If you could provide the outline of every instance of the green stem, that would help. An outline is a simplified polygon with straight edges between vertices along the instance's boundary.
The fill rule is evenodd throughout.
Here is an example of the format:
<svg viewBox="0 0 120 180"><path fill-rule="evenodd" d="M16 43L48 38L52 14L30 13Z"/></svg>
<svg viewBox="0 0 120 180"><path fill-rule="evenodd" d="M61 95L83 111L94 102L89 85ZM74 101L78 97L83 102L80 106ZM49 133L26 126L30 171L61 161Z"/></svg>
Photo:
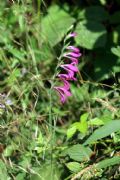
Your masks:
<svg viewBox="0 0 120 180"><path fill-rule="evenodd" d="M53 135L52 122L52 89L51 87L49 94L49 98L50 102L49 107L49 121L50 135L50 149L51 163L51 180L53 179L53 155L52 157L53 151Z"/></svg>

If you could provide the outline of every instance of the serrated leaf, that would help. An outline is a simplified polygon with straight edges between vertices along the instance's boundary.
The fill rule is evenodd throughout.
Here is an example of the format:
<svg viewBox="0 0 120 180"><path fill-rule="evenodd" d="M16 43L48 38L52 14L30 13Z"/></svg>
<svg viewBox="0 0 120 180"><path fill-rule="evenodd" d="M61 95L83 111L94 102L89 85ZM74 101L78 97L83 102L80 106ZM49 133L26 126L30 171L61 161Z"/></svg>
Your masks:
<svg viewBox="0 0 120 180"><path fill-rule="evenodd" d="M67 168L71 171L74 172L79 172L81 168L79 163L77 162L68 162L70 163L66 163Z"/></svg>
<svg viewBox="0 0 120 180"><path fill-rule="evenodd" d="M49 42L51 46L55 46L57 43L61 41L65 34L66 33L67 33L69 27L74 23L75 19L73 18L58 6L56 5L52 6L49 10L49 14L45 17L43 18L42 23L42 32L44 36L43 39L48 41Z"/></svg>
<svg viewBox="0 0 120 180"><path fill-rule="evenodd" d="M106 159L101 161L97 164L97 168L102 169L102 168L106 168L110 166L117 165L115 164L120 164L120 157L112 157L114 158Z"/></svg>
<svg viewBox="0 0 120 180"><path fill-rule="evenodd" d="M83 22L78 23L76 27L76 31L78 35L75 39L78 45L87 49L92 49L100 47L104 47L106 43L106 35L107 33L105 28L101 23L90 21L84 22L86 21L81 21Z"/></svg>
<svg viewBox="0 0 120 180"><path fill-rule="evenodd" d="M98 140L103 138L106 137L114 132L119 131L120 129L120 120L114 120L112 121L111 121L107 124L101 127L94 131L90 137L88 138L84 144L85 145L93 143Z"/></svg>
<svg viewBox="0 0 120 180"><path fill-rule="evenodd" d="M86 147L82 146L84 145L76 144L78 145L73 145L72 147L67 149L66 151L65 149L65 154L70 156L70 158L76 161L82 162L83 161L88 161L90 158L91 153L92 155L92 150L90 148Z"/></svg>
<svg viewBox="0 0 120 180"><path fill-rule="evenodd" d="M98 118L94 118L94 119L89 120L88 124L89 122L89 125L93 125L97 126L104 125L104 121L103 123L102 119Z"/></svg>

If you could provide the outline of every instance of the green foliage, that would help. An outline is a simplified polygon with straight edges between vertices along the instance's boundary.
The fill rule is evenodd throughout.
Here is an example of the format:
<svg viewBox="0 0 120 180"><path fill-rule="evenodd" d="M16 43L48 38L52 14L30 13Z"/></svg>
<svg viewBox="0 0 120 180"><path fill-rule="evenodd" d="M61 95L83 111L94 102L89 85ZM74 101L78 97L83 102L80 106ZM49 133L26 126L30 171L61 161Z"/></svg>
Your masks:
<svg viewBox="0 0 120 180"><path fill-rule="evenodd" d="M84 161L88 161L90 158L91 153L92 155L92 150L91 149L87 147L87 148L79 144L77 144L71 147L66 150L65 149L64 155L69 155L71 159L81 162Z"/></svg>
<svg viewBox="0 0 120 180"><path fill-rule="evenodd" d="M108 12L102 7L100 6L91 6L86 8L81 12L79 14L79 18L82 19L87 19L95 21L102 22L108 20L109 16Z"/></svg>
<svg viewBox="0 0 120 180"><path fill-rule="evenodd" d="M120 57L120 46L116 46L118 47L116 48L113 47L111 50L113 54L119 57Z"/></svg>
<svg viewBox="0 0 120 180"><path fill-rule="evenodd" d="M75 172L75 173L80 171L81 169L80 164L77 162L70 162L66 164L67 167L70 171Z"/></svg>
<svg viewBox="0 0 120 180"><path fill-rule="evenodd" d="M120 157L112 157L114 158L106 159L101 161L97 164L97 168L101 169L102 168L107 168L107 167L115 165L120 163Z"/></svg>
<svg viewBox="0 0 120 180"><path fill-rule="evenodd" d="M87 122L88 114L89 113L87 113L83 114L80 118L80 122L76 122L71 125L71 126L67 131L67 139L69 139L74 135L76 131L78 131L84 134L87 132L88 126Z"/></svg>
<svg viewBox="0 0 120 180"><path fill-rule="evenodd" d="M88 138L84 144L85 145L90 144L100 139L112 134L113 133L120 130L120 120L114 120L112 121L111 121L105 125L101 127L94 131L92 135Z"/></svg>
<svg viewBox="0 0 120 180"><path fill-rule="evenodd" d="M0 161L0 176L1 180L3 179L6 180L8 179L6 166L5 165L2 161L1 159Z"/></svg>
<svg viewBox="0 0 120 180"><path fill-rule="evenodd" d="M77 24L76 31L78 33L78 37L76 39L77 44L78 44L82 47L86 48L87 49L92 49L100 47L104 47L106 42L106 31L103 25L97 22L95 22L88 20L90 21L84 22L84 21Z"/></svg>
<svg viewBox="0 0 120 180"><path fill-rule="evenodd" d="M73 18L63 10L60 9L59 6L52 6L49 10L47 16L43 18L42 23L42 29L43 33L42 35L44 40L49 42L51 46L55 46L57 43L61 41L61 40L67 32L70 26L74 23L75 19Z"/></svg>
<svg viewBox="0 0 120 180"><path fill-rule="evenodd" d="M29 179L41 180L52 179L50 180L75 179L120 179L119 167L120 161L119 155L120 151L120 60L120 4L119 0L108 2L107 0L91 1L56 1L52 0L48 1L21 0L17 1L7 0L9 1L1 1L0 10L0 160L0 180L14 179L19 180ZM61 105L57 96L53 90L50 96L50 89L53 75L55 75L55 71L59 56L64 43L64 38L71 30L78 32L75 41L71 38L71 43L79 48L82 54L79 61L78 67L80 71L76 76L77 82L70 82L72 95L64 105ZM58 81L58 77L54 76L55 80Z"/></svg>

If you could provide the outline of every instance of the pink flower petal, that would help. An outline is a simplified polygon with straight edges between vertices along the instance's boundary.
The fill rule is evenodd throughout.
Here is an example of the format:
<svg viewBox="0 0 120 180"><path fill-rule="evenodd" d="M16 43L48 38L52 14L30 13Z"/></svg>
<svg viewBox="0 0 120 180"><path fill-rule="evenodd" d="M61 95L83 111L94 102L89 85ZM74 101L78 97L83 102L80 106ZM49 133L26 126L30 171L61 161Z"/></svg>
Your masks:
<svg viewBox="0 0 120 180"><path fill-rule="evenodd" d="M69 55L73 57L77 58L81 56L81 53L80 53L68 52L70 53L66 53L66 55Z"/></svg>
<svg viewBox="0 0 120 180"><path fill-rule="evenodd" d="M70 70L74 72L78 72L78 68L71 63L72 64L66 64L59 66L68 71Z"/></svg>
<svg viewBox="0 0 120 180"><path fill-rule="evenodd" d="M78 64L78 59L71 57L70 60L71 60L73 65L73 62L75 66L76 65Z"/></svg>
<svg viewBox="0 0 120 180"><path fill-rule="evenodd" d="M75 32L71 33L67 36L70 37L76 37L77 35L77 33Z"/></svg>
<svg viewBox="0 0 120 180"><path fill-rule="evenodd" d="M70 70L68 74L59 74L58 76L59 78L63 78L67 80L76 80L74 81L78 80L74 77L74 73L70 73L72 72Z"/></svg>
<svg viewBox="0 0 120 180"><path fill-rule="evenodd" d="M62 78L69 79L69 75L67 74L60 74L56 77Z"/></svg>
<svg viewBox="0 0 120 180"><path fill-rule="evenodd" d="M65 102L67 98L68 97L72 95L70 91L69 91L64 87L54 87L55 90L59 93L60 97L60 100L62 103L66 103Z"/></svg>
<svg viewBox="0 0 120 180"><path fill-rule="evenodd" d="M73 46L69 46L65 49L72 50L76 53L79 53L80 51L77 47Z"/></svg>
<svg viewBox="0 0 120 180"><path fill-rule="evenodd" d="M67 90L71 89L70 88L70 85L68 81L66 79L62 78L61 80L62 80L64 84L64 88Z"/></svg>

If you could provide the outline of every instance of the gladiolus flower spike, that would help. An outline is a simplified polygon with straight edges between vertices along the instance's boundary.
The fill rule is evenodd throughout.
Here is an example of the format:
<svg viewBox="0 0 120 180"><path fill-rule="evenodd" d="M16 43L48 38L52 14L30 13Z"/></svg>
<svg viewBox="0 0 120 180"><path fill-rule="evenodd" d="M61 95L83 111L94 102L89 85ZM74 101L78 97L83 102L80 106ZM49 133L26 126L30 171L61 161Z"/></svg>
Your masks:
<svg viewBox="0 0 120 180"><path fill-rule="evenodd" d="M60 97L60 100L62 104L66 102L67 98L72 95L70 91L70 81L76 81L75 75L78 71L78 66L77 68L78 63L78 59L81 55L80 51L77 47L73 46L69 45L71 46L67 46L65 49L65 51L67 52L63 53L62 57L64 60L64 64L58 66L61 68L66 72L64 73L59 73L57 76L59 79L63 84L62 86L55 86L53 87L58 93ZM68 37L75 37L77 34L75 32L68 34ZM69 63L65 64L66 59L63 58L67 58L69 61Z"/></svg>

